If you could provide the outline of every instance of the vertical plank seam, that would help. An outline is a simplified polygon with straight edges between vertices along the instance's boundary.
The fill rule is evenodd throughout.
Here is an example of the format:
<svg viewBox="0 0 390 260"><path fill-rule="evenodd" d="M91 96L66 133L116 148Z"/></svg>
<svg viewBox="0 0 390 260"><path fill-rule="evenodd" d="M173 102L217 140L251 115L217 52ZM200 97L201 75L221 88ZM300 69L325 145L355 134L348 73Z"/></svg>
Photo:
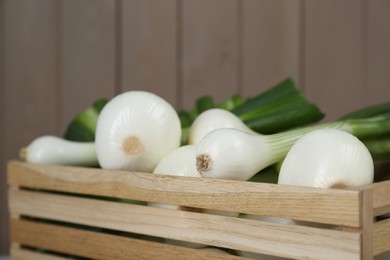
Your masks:
<svg viewBox="0 0 390 260"><path fill-rule="evenodd" d="M297 80L300 86L301 91L306 94L306 83L305 85L306 70L305 66L306 66L306 15L306 0L300 0L298 10L298 15L299 19L298 23L299 25L298 32L299 34L298 41L298 78Z"/></svg>
<svg viewBox="0 0 390 260"><path fill-rule="evenodd" d="M2 129L0 136L0 162L1 160L0 167L0 181L2 182L0 188L1 190L0 195L2 196L1 201L4 201L5 203L1 203L0 208L0 221L2 222L0 225L0 239L5 241L0 245L0 254L8 254L9 243L10 243L7 239L9 236L9 228L7 228L9 222L8 217L8 202L5 198L7 197L6 186L7 188L6 179L6 171L4 166L6 166L5 160L6 160L5 133L5 125ZM0 110L0 118L1 122L5 122L5 118L6 116L5 111L6 107L5 103L6 97L5 98L6 92L6 41L6 1L0 1L0 57L0 103L1 101Z"/></svg>
<svg viewBox="0 0 390 260"><path fill-rule="evenodd" d="M175 94L176 106L178 110L183 109L184 100L183 87L183 49L183 5L182 0L176 0L175 7L176 5L176 17L175 24L176 22L175 47L176 48L175 53L176 57L175 58L176 63L175 66L175 88L176 92Z"/></svg>
<svg viewBox="0 0 390 260"><path fill-rule="evenodd" d="M62 83L63 74L63 40L63 32L62 27L63 17L62 13L63 9L63 1L56 1L55 4L55 12L56 16L55 21L55 30L56 28L55 37L55 79L54 81L56 85L55 90L56 107L55 130L59 136L61 133L61 126L63 111L61 95L62 97L62 88L64 87Z"/></svg>
<svg viewBox="0 0 390 260"><path fill-rule="evenodd" d="M361 69L360 67L361 73L361 86L362 90L361 92L362 94L360 98L360 102L364 103L365 100L369 92L368 80L369 74L368 65L369 31L368 32L369 24L369 10L370 4L369 6L368 0L361 0Z"/></svg>
<svg viewBox="0 0 390 260"><path fill-rule="evenodd" d="M115 5L115 30L114 34L115 40L114 60L115 58L114 64L115 68L114 69L114 95L118 95L119 94L123 91L122 80L122 65L123 67L122 58L122 46L123 37L122 33L123 25L122 8L123 10L122 0L116 0Z"/></svg>
<svg viewBox="0 0 390 260"><path fill-rule="evenodd" d="M243 91L245 82L245 80L243 76L244 64L244 44L243 46L244 38L244 16L244 6L245 2L243 1L239 1L239 0L236 2L237 8L237 61L237 84L236 89L237 93L240 93L240 95L243 95Z"/></svg>

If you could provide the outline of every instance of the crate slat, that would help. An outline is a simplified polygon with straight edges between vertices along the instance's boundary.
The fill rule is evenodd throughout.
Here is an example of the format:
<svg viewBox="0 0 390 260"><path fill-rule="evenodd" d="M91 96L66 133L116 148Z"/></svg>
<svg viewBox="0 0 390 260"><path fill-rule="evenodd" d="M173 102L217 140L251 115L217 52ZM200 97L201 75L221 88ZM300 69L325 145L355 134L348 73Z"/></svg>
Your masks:
<svg viewBox="0 0 390 260"><path fill-rule="evenodd" d="M37 252L36 252L26 249L16 247L12 247L10 251L11 257L11 259L24 260L63 260L70 259L65 257L53 255Z"/></svg>
<svg viewBox="0 0 390 260"><path fill-rule="evenodd" d="M341 231L282 224L253 220L191 212L187 212L144 206L82 198L29 191L9 189L10 213L15 214L56 220L110 229L137 233L180 240L258 253L277 255L294 258L321 259L323 257L337 259L357 259L360 253L360 232L345 232Z"/></svg>
<svg viewBox="0 0 390 260"><path fill-rule="evenodd" d="M390 250L390 219L385 219L374 224L373 237L373 245L374 255L377 255Z"/></svg>
<svg viewBox="0 0 390 260"><path fill-rule="evenodd" d="M42 223L26 220L12 219L11 224L12 240L24 245L28 245L34 247L40 247L58 252L72 255L97 259L169 259L175 257L185 259L191 258L196 259L244 259L237 256L204 251L143 240L103 233L99 233L91 231Z"/></svg>
<svg viewBox="0 0 390 260"><path fill-rule="evenodd" d="M359 200L359 191L355 190L315 189L317 188L287 186L272 184L243 182L223 180L167 176L144 173L120 171L106 171L99 169L46 165L35 165L18 162L9 162L8 167L8 184L11 185L85 194L115 197L172 204L195 207L229 211L260 215L266 215L305 221L312 221L320 223L360 227L361 221L359 214L360 205Z"/></svg>
<svg viewBox="0 0 390 260"><path fill-rule="evenodd" d="M382 181L384 182L379 182L371 185L371 186L373 190L373 198L374 216L377 216L390 213L390 181Z"/></svg>

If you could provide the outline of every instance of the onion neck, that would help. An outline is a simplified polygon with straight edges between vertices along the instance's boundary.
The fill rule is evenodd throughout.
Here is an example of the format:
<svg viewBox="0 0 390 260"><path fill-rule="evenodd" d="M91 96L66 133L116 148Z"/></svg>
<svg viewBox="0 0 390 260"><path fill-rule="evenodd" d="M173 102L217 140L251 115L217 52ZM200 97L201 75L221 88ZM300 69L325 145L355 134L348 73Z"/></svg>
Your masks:
<svg viewBox="0 0 390 260"><path fill-rule="evenodd" d="M273 156L273 160L271 164L275 163L282 160L287 154L290 149L295 142L304 135L314 130L328 128L339 129L344 130L348 132L351 132L349 125L342 121L337 121L335 122L327 123L310 126L306 127L298 128L279 133L266 136L267 140L270 145Z"/></svg>

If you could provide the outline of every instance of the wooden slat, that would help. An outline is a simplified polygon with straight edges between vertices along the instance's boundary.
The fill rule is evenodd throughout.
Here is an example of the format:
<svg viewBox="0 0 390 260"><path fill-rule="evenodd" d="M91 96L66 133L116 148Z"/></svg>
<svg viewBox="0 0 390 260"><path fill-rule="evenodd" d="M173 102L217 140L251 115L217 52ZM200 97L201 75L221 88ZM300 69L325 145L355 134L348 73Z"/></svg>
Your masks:
<svg viewBox="0 0 390 260"><path fill-rule="evenodd" d="M326 258L356 259L360 252L360 233L321 229L292 225L280 224L246 219L189 212L182 212L174 210L88 199L26 191L19 191L9 190L10 213L62 221L92 226L174 239L259 253L271 254L295 258L304 258L302 257L321 259L326 256ZM318 255L319 251L323 252L322 256Z"/></svg>
<svg viewBox="0 0 390 260"><path fill-rule="evenodd" d="M35 252L31 250L21 248L13 247L12 246L10 253L11 259L22 260L63 260L68 259L70 258L60 256L43 253L37 252Z"/></svg>
<svg viewBox="0 0 390 260"><path fill-rule="evenodd" d="M35 223L31 221L21 220L12 220L11 225L12 237L12 241L17 242L24 245L52 250L57 252L96 259L168 259L174 256L180 256L180 258L209 259L243 259L235 256L208 252L149 241L104 233L99 233L91 231L48 224L40 223Z"/></svg>
<svg viewBox="0 0 390 260"><path fill-rule="evenodd" d="M361 259L371 259L373 255L373 193L372 189L366 189L361 192L361 203L362 205L360 210L362 231L361 238L361 251L360 255Z"/></svg>
<svg viewBox="0 0 390 260"><path fill-rule="evenodd" d="M61 26L59 27L58 34L60 38L60 48L58 55L60 59L61 86L59 103L61 106L60 117L61 123L60 127L61 133L64 133L67 126L77 113L87 108L95 101L100 98L110 98L115 94L116 82L116 16L115 1L95 0L67 0L61 2L60 10Z"/></svg>
<svg viewBox="0 0 390 260"><path fill-rule="evenodd" d="M120 0L120 22L118 30L119 34L118 43L118 59L119 69L118 78L121 92L129 90L143 90L150 91L159 95L175 106L178 106L177 97L177 72L178 61L177 28L177 0L167 0L163 1L157 0Z"/></svg>
<svg viewBox="0 0 390 260"><path fill-rule="evenodd" d="M359 192L355 190L334 190L289 186L211 179L188 178L121 171L106 171L99 169L46 165L35 165L12 161L9 165L8 184L35 188L123 198L164 203L245 213L276 216L322 223L360 227L359 210Z"/></svg>
<svg viewBox="0 0 390 260"><path fill-rule="evenodd" d="M365 104L366 93L364 88L369 89L369 86L365 86L365 77L363 69L363 58L364 50L362 21L363 17L363 8L361 0L346 0L342 1L334 0L326 1L305 1L305 15L304 68L305 70L304 75L305 94L318 105L322 110L326 112L326 120L335 120L344 114L359 108Z"/></svg>
<svg viewBox="0 0 390 260"><path fill-rule="evenodd" d="M300 75L303 68L300 63L300 51L301 37L303 33L300 22L300 9L301 7L300 0L281 0L277 1L269 0L247 0L243 1L242 26L243 62L242 66L243 82L243 91L244 96L251 96L259 93L281 81L288 77L292 77L297 83L300 88Z"/></svg>
<svg viewBox="0 0 390 260"><path fill-rule="evenodd" d="M182 96L183 104L186 108L190 108L194 107L196 98L205 95L212 95L217 103L238 92L240 86L238 71L239 62L238 53L239 30L238 25L238 0L187 0L182 2L182 37L181 41L182 45L182 80Z"/></svg>
<svg viewBox="0 0 390 260"><path fill-rule="evenodd" d="M390 251L390 219L386 219L378 222L374 224L373 228L373 237L374 255L377 255L382 253L386 251Z"/></svg>
<svg viewBox="0 0 390 260"><path fill-rule="evenodd" d="M390 213L390 181L385 181L377 183L376 183L372 186L374 186L373 191L373 198L374 216L377 216Z"/></svg>

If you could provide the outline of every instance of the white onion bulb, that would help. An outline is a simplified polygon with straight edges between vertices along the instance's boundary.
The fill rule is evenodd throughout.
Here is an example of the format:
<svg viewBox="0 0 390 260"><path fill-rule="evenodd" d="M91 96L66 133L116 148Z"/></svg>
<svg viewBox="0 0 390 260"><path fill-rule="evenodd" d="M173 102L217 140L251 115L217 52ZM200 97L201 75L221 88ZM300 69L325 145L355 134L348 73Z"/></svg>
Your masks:
<svg viewBox="0 0 390 260"><path fill-rule="evenodd" d="M282 164L279 176L278 183L282 184L328 188L341 188L351 186L356 186L368 184L373 182L374 172L374 164L370 153L363 143L353 135L342 130L334 129L319 129L304 135L292 146Z"/></svg>
<svg viewBox="0 0 390 260"><path fill-rule="evenodd" d="M205 111L199 115L194 121L191 126L189 132L189 144L198 144L206 134L216 129L221 128L232 128L240 130L246 132L259 134L254 131L248 127L235 115L233 113L223 109L218 108L214 108Z"/></svg>
<svg viewBox="0 0 390 260"><path fill-rule="evenodd" d="M103 109L98 119L96 131L96 149L97 157L101 167L105 169L121 169L137 171L150 172L154 169L160 160L170 151L180 146L181 130L180 120L174 108L166 101L162 98L152 93L144 91L129 91L116 96L110 100Z"/></svg>

